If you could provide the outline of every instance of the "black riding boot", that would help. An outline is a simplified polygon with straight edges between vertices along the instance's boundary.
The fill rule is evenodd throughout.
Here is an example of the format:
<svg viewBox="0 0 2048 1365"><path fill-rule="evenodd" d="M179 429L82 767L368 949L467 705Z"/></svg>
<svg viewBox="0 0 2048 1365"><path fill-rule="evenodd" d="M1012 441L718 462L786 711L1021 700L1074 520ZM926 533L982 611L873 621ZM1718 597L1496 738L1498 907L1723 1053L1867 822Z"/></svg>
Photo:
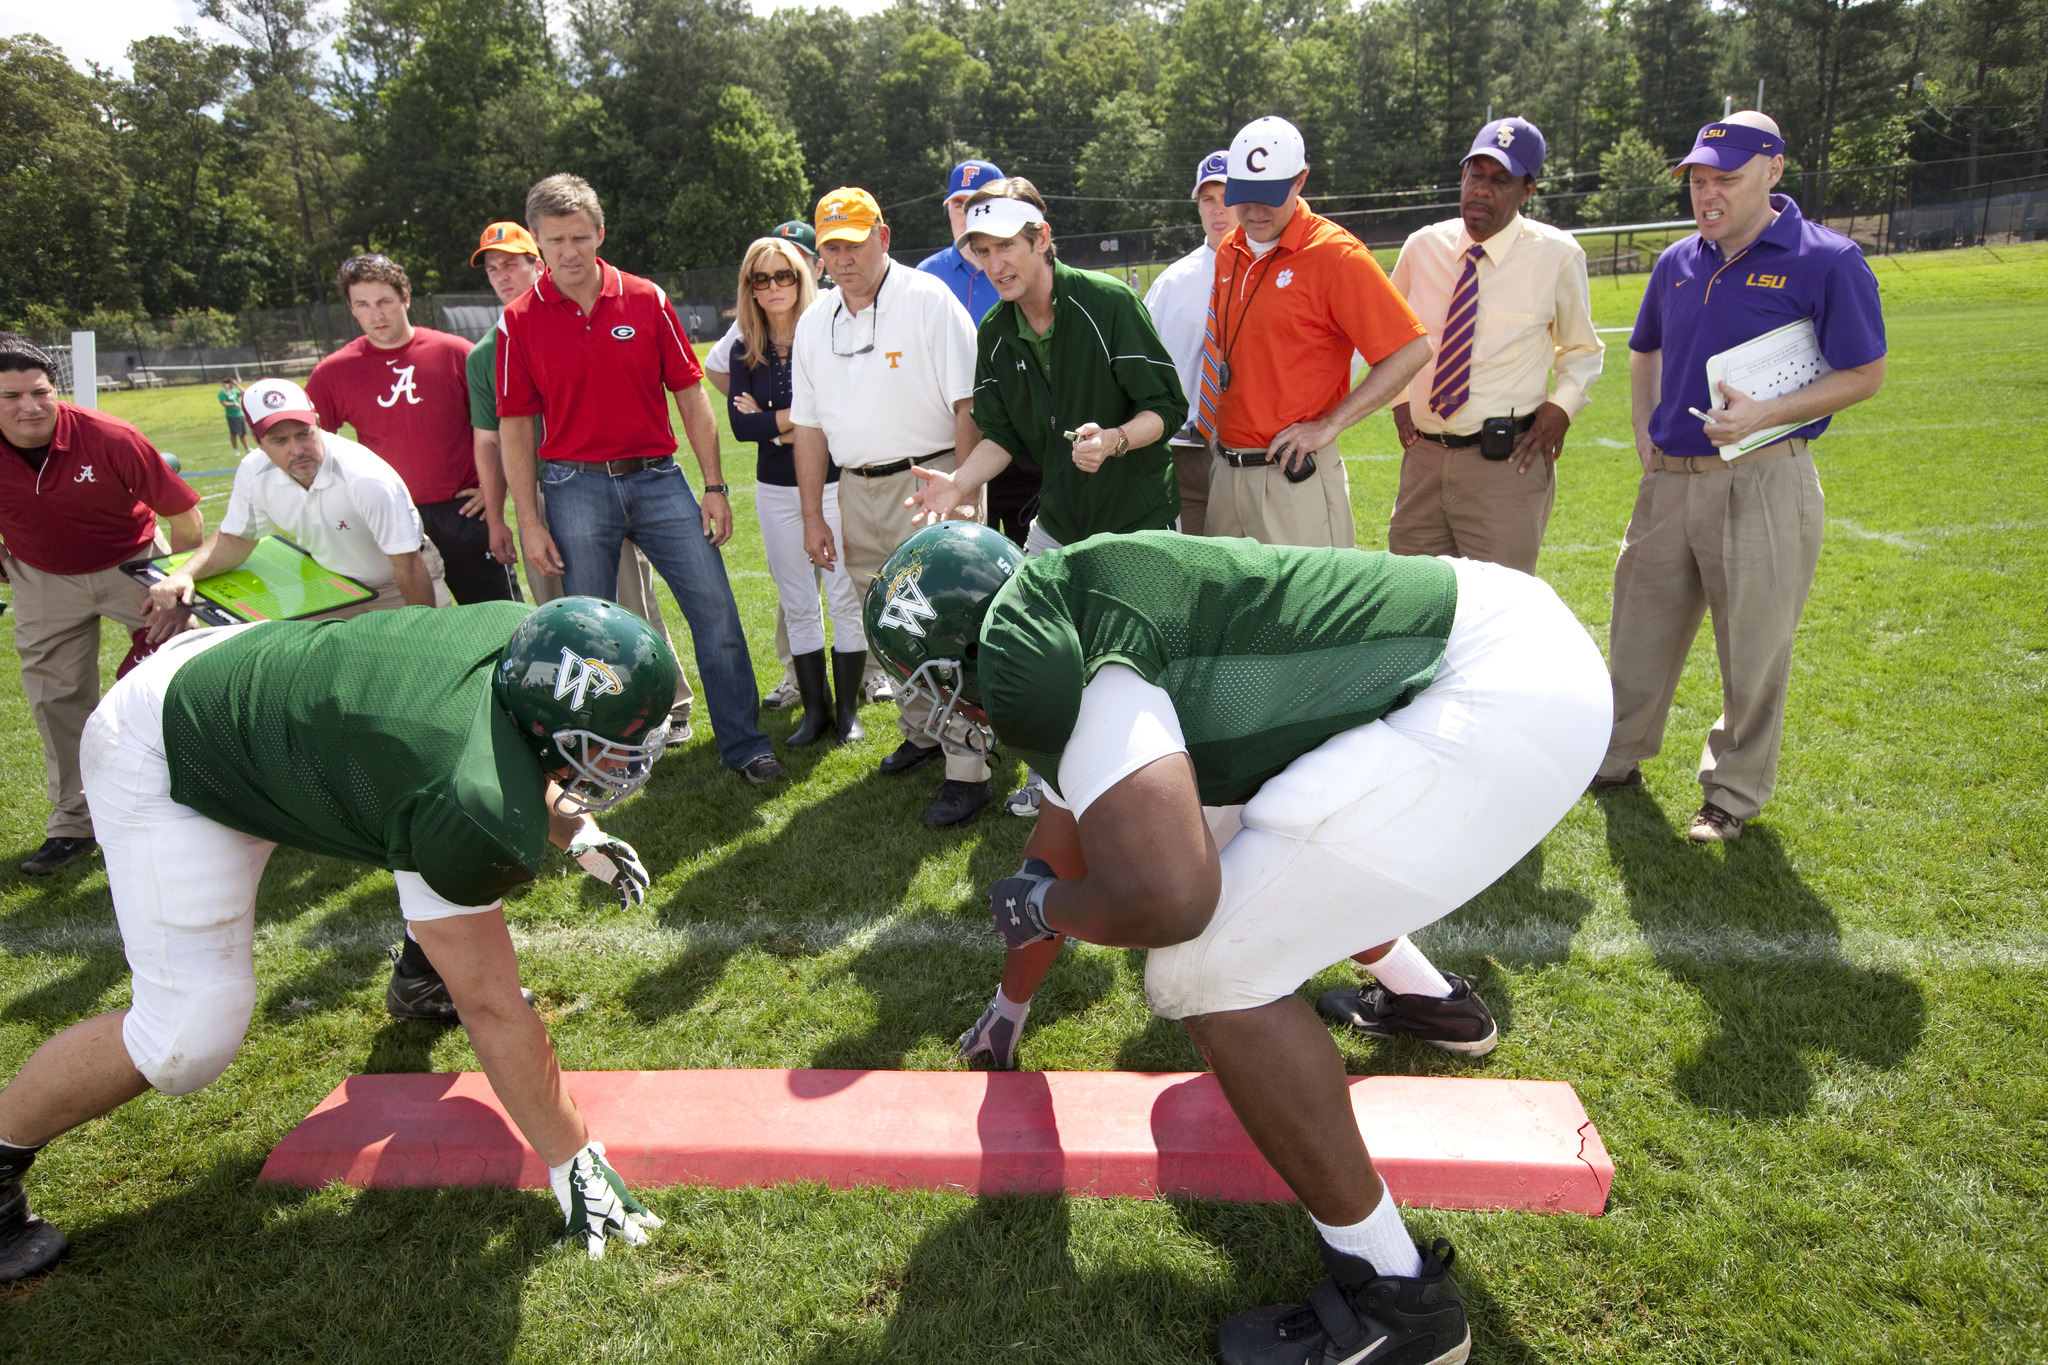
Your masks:
<svg viewBox="0 0 2048 1365"><path fill-rule="evenodd" d="M787 748L796 748L811 745L832 731L832 700L826 676L825 650L821 649L792 657L792 665L797 681L803 712L801 723L785 742Z"/></svg>
<svg viewBox="0 0 2048 1365"><path fill-rule="evenodd" d="M844 742L858 741L865 737L859 718L863 676L868 656L867 651L835 651L832 656L833 683L837 701L836 727L838 739Z"/></svg>

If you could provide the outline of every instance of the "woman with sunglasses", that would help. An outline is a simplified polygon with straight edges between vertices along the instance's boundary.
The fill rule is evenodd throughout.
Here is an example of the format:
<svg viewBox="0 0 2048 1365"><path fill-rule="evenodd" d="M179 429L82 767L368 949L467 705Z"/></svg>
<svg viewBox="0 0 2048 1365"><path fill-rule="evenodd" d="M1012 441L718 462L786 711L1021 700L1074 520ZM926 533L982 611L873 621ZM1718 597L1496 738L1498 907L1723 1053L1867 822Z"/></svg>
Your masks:
<svg viewBox="0 0 2048 1365"><path fill-rule="evenodd" d="M731 356L728 413L734 437L757 443L756 510L769 567L784 614L803 715L785 744L804 748L833 731L841 741L862 738L858 714L862 676L867 657L860 598L842 562L823 578L834 621L834 646L828 682L823 614L818 599L819 573L807 556L792 444L790 351L798 319L818 297L812 269L789 241L771 236L753 242L740 268L736 311L740 339ZM823 513L836 538L840 533L836 466L828 470Z"/></svg>

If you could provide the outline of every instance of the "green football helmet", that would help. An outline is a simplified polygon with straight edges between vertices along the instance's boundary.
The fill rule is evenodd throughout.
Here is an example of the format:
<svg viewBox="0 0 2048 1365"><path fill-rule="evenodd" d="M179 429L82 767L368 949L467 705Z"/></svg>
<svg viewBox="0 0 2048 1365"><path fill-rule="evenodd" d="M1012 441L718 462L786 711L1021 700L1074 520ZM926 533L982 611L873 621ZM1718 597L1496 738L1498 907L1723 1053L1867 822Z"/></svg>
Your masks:
<svg viewBox="0 0 2048 1365"><path fill-rule="evenodd" d="M865 596L864 621L868 642L875 655L898 677L902 688L932 704L922 732L951 753L986 758L994 743L986 728L959 714L962 703L980 709L981 693L976 665L981 627L994 595L1024 564L1024 552L997 531L976 522L948 520L918 531L902 543L871 582Z"/></svg>
<svg viewBox="0 0 2048 1365"><path fill-rule="evenodd" d="M494 695L550 775L567 770L557 808L567 816L598 811L617 804L646 782L669 737L667 715L673 701L679 666L669 648L642 619L611 602L589 597L563 597L537 608L523 620L504 647L493 679Z"/></svg>

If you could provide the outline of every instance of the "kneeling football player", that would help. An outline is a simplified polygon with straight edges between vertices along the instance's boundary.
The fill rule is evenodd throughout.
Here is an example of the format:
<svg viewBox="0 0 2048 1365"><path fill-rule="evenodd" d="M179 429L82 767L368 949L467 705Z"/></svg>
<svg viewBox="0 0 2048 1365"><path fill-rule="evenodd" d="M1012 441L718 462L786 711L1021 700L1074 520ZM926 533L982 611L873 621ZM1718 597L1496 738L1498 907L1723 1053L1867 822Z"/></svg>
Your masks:
<svg viewBox="0 0 2048 1365"><path fill-rule="evenodd" d="M1339 1049L1297 987L1331 962L1392 943L1372 970L1453 1016L1483 1014L1466 985L1447 982L1403 936L1441 918L1494 881L1540 841L1578 798L1605 751L1611 691L1597 646L1547 584L1489 563L1188 537L1165 531L1096 537L1030 561L988 529L955 521L907 539L868 589L869 641L886 664L933 701L932 738L962 744L958 720L983 723L1047 779L1043 810L1020 871L991 887L991 912L1008 948L1002 992L962 1047L1012 1055L1021 1012L1064 938L1147 950L1148 1006L1189 1029L1248 1134L1313 1216L1330 1278L1302 1303L1242 1313L1220 1327L1217 1354L1227 1364L1293 1365L1369 1359L1440 1365L1467 1360L1471 1338L1445 1240L1423 1249L1410 1239L1357 1129Z"/></svg>
<svg viewBox="0 0 2048 1365"><path fill-rule="evenodd" d="M598 1258L609 1234L637 1244L661 1221L629 1194L566 1092L546 1028L523 996L500 896L535 877L552 842L634 905L649 879L632 847L603 833L591 817L640 788L664 745L678 664L639 618L599 599L569 597L531 611L513 602L374 613L346 622L284 622L190 632L168 642L109 692L85 727L81 766L133 986L133 1005L75 1024L42 1045L0 1095L0 1284L47 1270L66 1249L61 1231L30 1213L22 1179L43 1144L153 1088L171 1096L195 1092L220 1076L241 1046L258 994L252 958L256 887L277 843L391 869L408 929L440 970L495 1094L550 1171L567 1227Z"/></svg>

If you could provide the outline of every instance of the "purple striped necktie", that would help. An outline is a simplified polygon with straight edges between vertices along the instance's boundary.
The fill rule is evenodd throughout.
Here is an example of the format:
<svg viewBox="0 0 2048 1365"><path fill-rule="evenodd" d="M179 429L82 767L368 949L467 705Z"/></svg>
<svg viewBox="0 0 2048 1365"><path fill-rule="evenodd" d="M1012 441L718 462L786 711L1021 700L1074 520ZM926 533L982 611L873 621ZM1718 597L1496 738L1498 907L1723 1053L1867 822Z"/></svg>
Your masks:
<svg viewBox="0 0 2048 1365"><path fill-rule="evenodd" d="M1217 317L1214 305L1214 287L1206 319L1195 425L1206 439L1215 439L1217 435L1217 409L1221 388L1219 378L1221 361Z"/></svg>
<svg viewBox="0 0 2048 1365"><path fill-rule="evenodd" d="M1483 244L1476 243L1463 253L1464 265L1452 297L1437 357L1437 364L1430 399L1430 409L1446 421L1466 403L1469 396L1472 350L1477 314L1477 265L1485 249Z"/></svg>

